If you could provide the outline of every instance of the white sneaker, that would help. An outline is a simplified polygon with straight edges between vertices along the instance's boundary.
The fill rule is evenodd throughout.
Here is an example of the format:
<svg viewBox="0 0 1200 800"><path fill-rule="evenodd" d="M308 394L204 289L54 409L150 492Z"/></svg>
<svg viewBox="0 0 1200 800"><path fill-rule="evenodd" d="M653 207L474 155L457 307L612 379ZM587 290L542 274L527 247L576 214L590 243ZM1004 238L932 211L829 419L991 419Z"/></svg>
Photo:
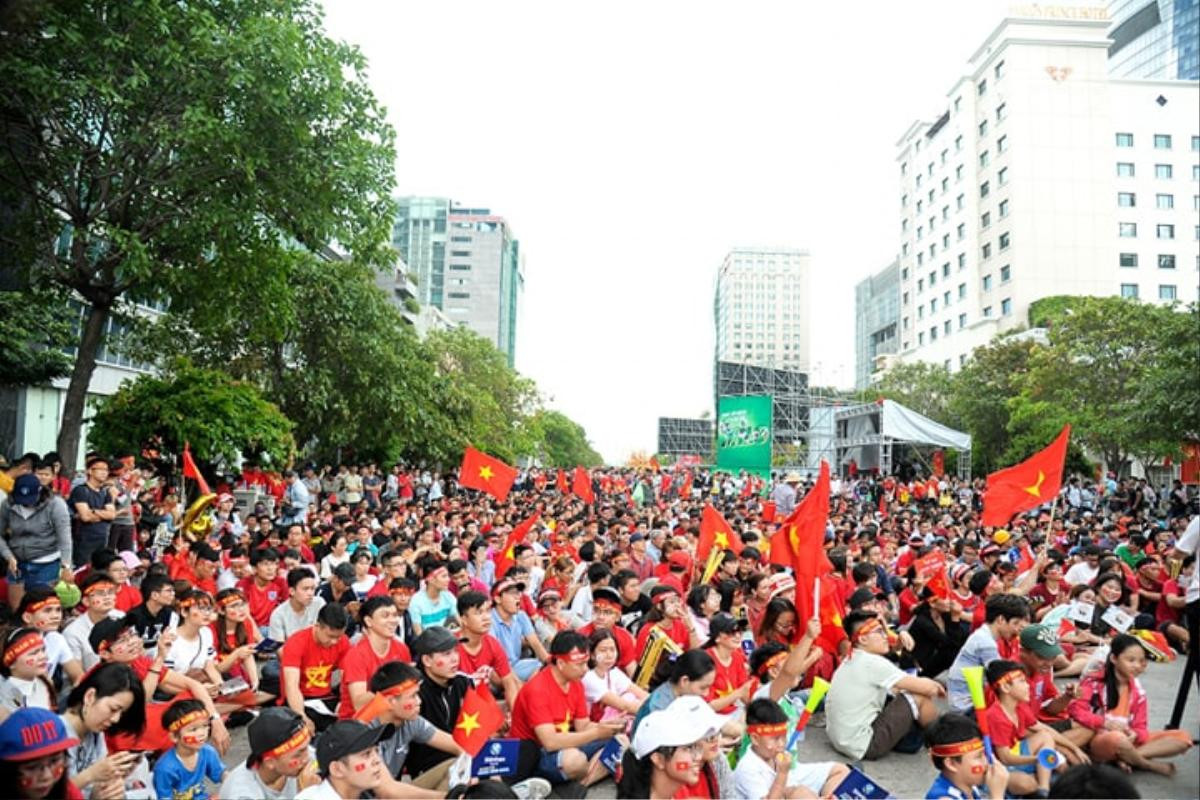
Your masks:
<svg viewBox="0 0 1200 800"><path fill-rule="evenodd" d="M521 800L542 800L548 797L551 791L551 784L545 779L534 777L514 784L510 787L517 797Z"/></svg>

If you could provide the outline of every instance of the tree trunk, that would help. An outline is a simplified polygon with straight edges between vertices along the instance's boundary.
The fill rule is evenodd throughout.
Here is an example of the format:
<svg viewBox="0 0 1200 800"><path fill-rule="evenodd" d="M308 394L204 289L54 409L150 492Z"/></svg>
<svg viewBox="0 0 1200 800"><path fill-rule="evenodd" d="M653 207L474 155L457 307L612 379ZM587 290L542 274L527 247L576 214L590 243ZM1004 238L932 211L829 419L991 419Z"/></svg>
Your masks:
<svg viewBox="0 0 1200 800"><path fill-rule="evenodd" d="M96 357L111 310L110 306L91 304L83 322L77 353L64 403L61 425L57 440L57 450L62 460L63 468L73 472L77 463L83 417L87 396L88 387L96 365Z"/></svg>

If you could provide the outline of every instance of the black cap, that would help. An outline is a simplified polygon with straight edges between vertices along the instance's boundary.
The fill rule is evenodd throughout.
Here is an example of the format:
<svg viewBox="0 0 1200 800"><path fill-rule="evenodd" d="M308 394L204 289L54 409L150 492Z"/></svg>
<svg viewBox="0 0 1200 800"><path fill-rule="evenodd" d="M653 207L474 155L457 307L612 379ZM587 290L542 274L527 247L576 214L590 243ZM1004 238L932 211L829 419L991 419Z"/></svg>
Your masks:
<svg viewBox="0 0 1200 800"><path fill-rule="evenodd" d="M730 633L746 628L746 620L740 620L728 613L724 612L719 612L712 617L709 626L709 640L714 641L719 634Z"/></svg>
<svg viewBox="0 0 1200 800"><path fill-rule="evenodd" d="M250 724L247 729L250 752L247 763L252 764L260 760L264 754L281 746L306 729L303 719L291 709L285 706L277 706L262 710Z"/></svg>
<svg viewBox="0 0 1200 800"><path fill-rule="evenodd" d="M866 604L879 599L880 595L869 588L865 587L860 587L851 594L848 600L848 604L851 610L855 610Z"/></svg>
<svg viewBox="0 0 1200 800"><path fill-rule="evenodd" d="M350 563L344 562L336 566L331 573L344 583L348 584L353 582L355 578L355 572L353 567Z"/></svg>
<svg viewBox="0 0 1200 800"><path fill-rule="evenodd" d="M422 656L453 650L458 647L458 640L449 630L441 626L431 626L422 631L411 643L411 651L414 657L418 659Z"/></svg>
<svg viewBox="0 0 1200 800"><path fill-rule="evenodd" d="M382 726L370 727L355 720L343 720L334 723L317 739L316 751L319 770L323 775L328 775L330 765L335 761L370 749L375 746L386 729Z"/></svg>
<svg viewBox="0 0 1200 800"><path fill-rule="evenodd" d="M124 631L133 627L133 623L124 617L115 619L107 617L94 625L90 633L88 639L89 644L95 653L99 653L104 646L110 647L121 635Z"/></svg>

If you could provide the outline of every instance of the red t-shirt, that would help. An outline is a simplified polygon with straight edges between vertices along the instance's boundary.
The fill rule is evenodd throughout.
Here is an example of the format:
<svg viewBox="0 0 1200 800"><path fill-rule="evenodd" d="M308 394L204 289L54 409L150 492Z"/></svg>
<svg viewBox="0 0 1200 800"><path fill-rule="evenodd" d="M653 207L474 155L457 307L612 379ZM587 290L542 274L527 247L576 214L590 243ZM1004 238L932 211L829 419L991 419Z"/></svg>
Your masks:
<svg viewBox="0 0 1200 800"><path fill-rule="evenodd" d="M1053 700L1059 696L1059 691L1055 685L1050 672L1040 672L1030 675L1026 672L1030 688L1030 701L1021 705L1037 719L1044 721L1052 721L1066 718L1066 710L1061 711L1058 715L1047 714L1043 710L1045 704Z"/></svg>
<svg viewBox="0 0 1200 800"><path fill-rule="evenodd" d="M390 640L388 652L382 657L378 656L372 647L368 637L364 636L358 643L351 647L342 660L342 679L338 711L340 719L351 719L356 711L350 698L349 688L351 683L359 682L368 683L371 677L382 664L393 661L401 661L412 664L412 659L408 646L396 639Z"/></svg>
<svg viewBox="0 0 1200 800"><path fill-rule="evenodd" d="M656 624L664 629L670 638L685 650L690 649L690 636L685 622L681 619L676 619L668 627L661 622ZM636 652L641 653L645 651L654 624L645 624L639 631L636 644Z"/></svg>
<svg viewBox="0 0 1200 800"><path fill-rule="evenodd" d="M472 675L480 668L484 666L490 666L498 677L502 678L510 674L511 668L508 658L498 640L490 634L486 634L482 637L479 651L473 655L468 652L465 645L460 642L458 649L460 660L459 671Z"/></svg>
<svg viewBox="0 0 1200 800"><path fill-rule="evenodd" d="M632 635L622 627L614 626L611 630L616 641L618 652L616 667L623 669L629 664L636 661L638 652ZM595 630L594 622L586 625L577 631L586 637L590 637Z"/></svg>
<svg viewBox="0 0 1200 800"><path fill-rule="evenodd" d="M289 637L280 652L280 668L293 667L300 670L300 691L305 698L329 697L332 693L331 679L333 671L339 668L344 658L351 647L347 638L343 635L332 647L323 647L315 640L313 626L301 630ZM282 689L282 676L279 704L287 702Z"/></svg>
<svg viewBox="0 0 1200 800"><path fill-rule="evenodd" d="M574 730L574 721L588 718L588 711L582 682L572 680L564 692L555 680L551 666L540 669L521 689L513 707L509 737L539 742L535 733L536 725L554 724L559 732L569 732Z"/></svg>
<svg viewBox="0 0 1200 800"><path fill-rule="evenodd" d="M989 705L987 712L988 724L993 743L996 747L1009 748L1026 737L1029 726L1037 722L1036 717L1025 704L1018 704L1016 710L1018 719L1015 723L1009 717L999 702Z"/></svg>
<svg viewBox="0 0 1200 800"><path fill-rule="evenodd" d="M122 583L118 590L115 603L115 608L123 612L127 612L144 602L139 589L127 583Z"/></svg>
<svg viewBox="0 0 1200 800"><path fill-rule="evenodd" d="M254 576L249 576L238 581L237 587L245 594L251 617L260 627L269 625L270 615L279 604L288 597L288 591L285 579L278 576L264 587L259 588Z"/></svg>
<svg viewBox="0 0 1200 800"><path fill-rule="evenodd" d="M1180 609L1171 608L1165 598L1181 596L1184 594L1177 580L1167 578L1163 581L1161 589L1162 598L1156 605L1156 624L1171 623L1178 624L1180 619Z"/></svg>
<svg viewBox="0 0 1200 800"><path fill-rule="evenodd" d="M912 620L913 614L913 610L920 602L920 598L912 591L911 587L905 587L898 597L899 605L899 621L901 625L906 625Z"/></svg>
<svg viewBox="0 0 1200 800"><path fill-rule="evenodd" d="M716 670L716 676L714 682L706 699L709 702L726 696L734 692L749 680L750 676L744 653L740 648L733 651L729 666L724 666L715 654L715 648L711 648L706 651L713 659ZM727 706L717 713L730 714L737 710L737 703Z"/></svg>

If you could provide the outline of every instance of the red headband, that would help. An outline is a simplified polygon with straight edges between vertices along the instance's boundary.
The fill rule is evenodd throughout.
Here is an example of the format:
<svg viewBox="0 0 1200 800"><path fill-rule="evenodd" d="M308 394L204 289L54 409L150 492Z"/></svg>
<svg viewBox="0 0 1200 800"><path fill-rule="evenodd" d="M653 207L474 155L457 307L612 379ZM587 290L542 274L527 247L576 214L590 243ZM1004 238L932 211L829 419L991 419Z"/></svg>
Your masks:
<svg viewBox="0 0 1200 800"><path fill-rule="evenodd" d="M1026 673L1021 669L1013 669L1001 676L996 681L997 685L1005 685L1017 679L1026 677Z"/></svg>
<svg viewBox="0 0 1200 800"><path fill-rule="evenodd" d="M652 598L655 604L661 603L670 597L679 597L678 592L672 587L668 587L669 591L659 593Z"/></svg>
<svg viewBox="0 0 1200 800"><path fill-rule="evenodd" d="M274 758L308 743L310 737L306 728L302 727L297 732L284 742L262 754L261 759Z"/></svg>
<svg viewBox="0 0 1200 800"><path fill-rule="evenodd" d="M174 733L196 722L202 721L206 722L211 718L206 710L197 710L188 713L171 723L168 727L168 732Z"/></svg>
<svg viewBox="0 0 1200 800"><path fill-rule="evenodd" d="M883 624L877 617L868 620L861 625L856 631L854 637L855 641L859 641L878 628L882 628Z"/></svg>
<svg viewBox="0 0 1200 800"><path fill-rule="evenodd" d="M983 742L978 738L973 738L968 740L954 743L935 745L931 747L931 755L938 757L952 757L965 755L984 748Z"/></svg>
<svg viewBox="0 0 1200 800"><path fill-rule="evenodd" d="M4 650L3 662L6 666L10 666L22 655L40 645L44 645L44 639L40 633L30 630L6 646Z"/></svg>
<svg viewBox="0 0 1200 800"><path fill-rule="evenodd" d="M788 727L788 723L786 722L753 724L746 726L747 733L751 735L770 736L780 735L787 732Z"/></svg>
<svg viewBox="0 0 1200 800"><path fill-rule="evenodd" d="M586 662L589 657L587 652L579 648L575 648L569 652L555 655L554 657L556 661L573 663L577 664Z"/></svg>
<svg viewBox="0 0 1200 800"><path fill-rule="evenodd" d="M45 608L53 606L57 606L61 608L61 602L57 596L51 596L29 604L24 613L28 613L33 614Z"/></svg>
<svg viewBox="0 0 1200 800"><path fill-rule="evenodd" d="M227 595L219 601L220 607L227 607L238 602L245 602L245 598L239 593Z"/></svg>
<svg viewBox="0 0 1200 800"><path fill-rule="evenodd" d="M767 659L760 667L757 673L760 676L765 675L772 667L786 659L788 655L788 651L781 651Z"/></svg>
<svg viewBox="0 0 1200 800"><path fill-rule="evenodd" d="M412 689L419 687L419 682L415 680L409 679L402 682L394 686L381 690L378 694L385 697L393 697L398 696Z"/></svg>
<svg viewBox="0 0 1200 800"><path fill-rule="evenodd" d="M85 597L97 591L104 589L116 590L116 584L109 581L99 581L85 588L82 594Z"/></svg>

